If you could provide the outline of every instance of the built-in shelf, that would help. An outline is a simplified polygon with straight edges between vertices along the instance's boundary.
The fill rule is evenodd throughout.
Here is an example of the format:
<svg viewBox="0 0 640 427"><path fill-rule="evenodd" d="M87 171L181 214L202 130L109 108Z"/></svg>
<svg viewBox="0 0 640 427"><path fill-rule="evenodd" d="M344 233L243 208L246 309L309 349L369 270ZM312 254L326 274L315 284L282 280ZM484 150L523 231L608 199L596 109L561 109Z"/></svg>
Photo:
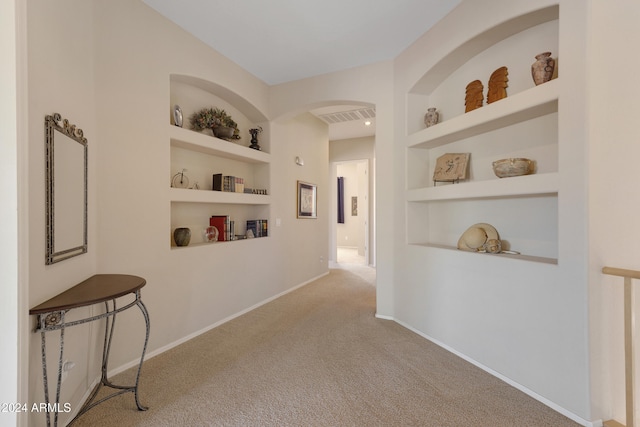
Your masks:
<svg viewBox="0 0 640 427"><path fill-rule="evenodd" d="M247 220L270 220L271 195L236 192L213 191L212 175L221 174L228 177L241 178L244 188L260 192L269 192L271 159L269 144L270 127L267 118L254 105L239 94L221 85L192 76L172 74L170 78L170 106L179 105L186 118L203 108L210 106L224 109L233 116L240 130L240 139L230 141L215 137L207 131L201 132L174 125L170 116L167 131L170 155L169 177L184 171L191 188L172 188L168 185L167 199L170 205L171 219L171 230L181 227L191 228L192 234L190 244L185 247L171 246L172 250L197 247L216 246L220 243L238 242L248 240L254 242L262 238L233 240L220 242L205 242L202 233L209 226L211 215L225 215L235 224L234 234L245 235ZM248 129L260 125L263 131L259 140L262 151L249 148L251 138Z"/></svg>
<svg viewBox="0 0 640 427"><path fill-rule="evenodd" d="M509 197L553 194L558 192L558 173L547 173L505 178L498 178L490 180L470 182L464 182L456 184L442 184L438 186L407 190L406 200L410 202L429 202L434 201Z"/></svg>
<svg viewBox="0 0 640 427"><path fill-rule="evenodd" d="M227 241L205 242L193 242L193 235L192 240L188 246L171 246L170 250L182 250L197 247L217 246L223 244L233 244L239 242L254 242L259 241L263 239L268 239L268 236L261 237L248 239L247 238Z"/></svg>
<svg viewBox="0 0 640 427"><path fill-rule="evenodd" d="M442 122L409 135L407 142L408 148L416 148L429 149L519 123L538 117L553 113L558 111L559 78L500 100L464 114Z"/></svg>
<svg viewBox="0 0 640 427"><path fill-rule="evenodd" d="M171 188L169 188L170 194L169 199L173 202L198 203L211 203L232 204L255 205L267 205L271 203L271 197L267 195L228 192L218 191Z"/></svg>
<svg viewBox="0 0 640 427"><path fill-rule="evenodd" d="M457 247L430 243L410 243L410 245L455 251L461 254L467 254L475 256L496 257L512 259L530 262L534 262L548 264L557 265L559 261L555 258L552 258L522 254L511 254L507 253L491 254L476 252L465 251L457 249Z"/></svg>
<svg viewBox="0 0 640 427"><path fill-rule="evenodd" d="M169 134L172 146L219 157L250 163L270 163L270 154L244 146L234 142L221 139L199 132L171 125L169 125Z"/></svg>

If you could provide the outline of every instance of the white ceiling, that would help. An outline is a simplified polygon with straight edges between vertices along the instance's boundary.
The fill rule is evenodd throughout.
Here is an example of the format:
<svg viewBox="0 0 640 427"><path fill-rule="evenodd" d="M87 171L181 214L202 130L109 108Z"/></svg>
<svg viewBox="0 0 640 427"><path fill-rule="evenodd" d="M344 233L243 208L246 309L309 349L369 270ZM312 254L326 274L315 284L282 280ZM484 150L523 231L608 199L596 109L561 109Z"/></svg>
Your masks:
<svg viewBox="0 0 640 427"><path fill-rule="evenodd" d="M148 5L266 83L272 85L392 59L411 44L458 4L460 0L181 0L142 0ZM342 106L342 110L359 108Z"/></svg>

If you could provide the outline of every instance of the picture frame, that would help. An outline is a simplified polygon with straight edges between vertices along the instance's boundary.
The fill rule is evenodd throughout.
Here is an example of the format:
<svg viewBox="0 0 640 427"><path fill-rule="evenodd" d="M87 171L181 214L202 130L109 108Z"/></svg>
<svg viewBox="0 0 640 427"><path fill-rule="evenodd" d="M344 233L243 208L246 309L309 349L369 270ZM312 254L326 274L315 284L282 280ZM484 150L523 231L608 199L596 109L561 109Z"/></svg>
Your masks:
<svg viewBox="0 0 640 427"><path fill-rule="evenodd" d="M297 218L309 219L313 219L317 218L317 186L314 184L297 180Z"/></svg>

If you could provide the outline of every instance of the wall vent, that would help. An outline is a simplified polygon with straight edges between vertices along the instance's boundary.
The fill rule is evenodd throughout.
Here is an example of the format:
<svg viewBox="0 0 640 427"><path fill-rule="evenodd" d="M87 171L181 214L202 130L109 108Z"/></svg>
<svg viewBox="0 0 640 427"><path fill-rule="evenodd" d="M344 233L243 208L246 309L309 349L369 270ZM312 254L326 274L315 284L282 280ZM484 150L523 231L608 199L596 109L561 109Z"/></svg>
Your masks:
<svg viewBox="0 0 640 427"><path fill-rule="evenodd" d="M327 114L322 114L317 116L329 124L332 124L344 122L362 120L371 119L375 118L375 108L365 108L363 109L359 109L347 111L331 113Z"/></svg>

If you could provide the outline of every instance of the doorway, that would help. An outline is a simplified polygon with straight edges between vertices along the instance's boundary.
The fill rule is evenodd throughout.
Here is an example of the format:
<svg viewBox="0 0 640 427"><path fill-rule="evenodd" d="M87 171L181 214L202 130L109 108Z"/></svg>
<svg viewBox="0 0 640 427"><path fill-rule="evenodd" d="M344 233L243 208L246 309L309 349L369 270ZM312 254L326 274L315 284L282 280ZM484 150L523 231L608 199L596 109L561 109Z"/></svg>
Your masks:
<svg viewBox="0 0 640 427"><path fill-rule="evenodd" d="M335 260L339 265L343 263L369 265L369 226L370 222L369 215L369 159L338 162L334 164L332 176L335 183L335 218L333 230L335 238Z"/></svg>

